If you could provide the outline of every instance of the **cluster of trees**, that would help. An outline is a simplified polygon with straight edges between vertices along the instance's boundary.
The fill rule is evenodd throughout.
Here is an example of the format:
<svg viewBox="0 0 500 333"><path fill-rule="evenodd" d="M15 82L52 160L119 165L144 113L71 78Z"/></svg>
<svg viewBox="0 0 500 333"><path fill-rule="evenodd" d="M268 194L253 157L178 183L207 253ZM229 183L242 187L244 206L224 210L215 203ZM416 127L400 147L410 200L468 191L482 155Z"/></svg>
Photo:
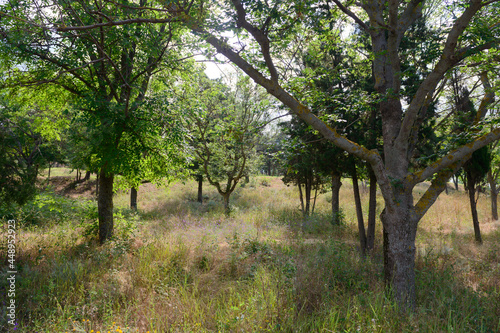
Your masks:
<svg viewBox="0 0 500 333"><path fill-rule="evenodd" d="M496 120L500 31L500 0L439 1L428 0L310 1L227 0L223 1L184 0L95 1L15 0L1 6L1 79L3 88L49 86L64 92L66 114L75 135L86 139L81 159L88 169L99 173L99 207L100 239L104 242L112 233L112 196L114 175L122 174L134 189L145 179L152 180L175 176L182 172L183 156L193 156L199 171L193 171L198 178L202 175L221 193L228 211L230 195L239 180L249 172L251 156L247 153L263 145L254 138L267 136L261 132L272 104L267 96L274 96L293 116L283 129L287 138L282 157L287 161L285 181L298 184L304 214L309 214L314 205L315 192L328 176L333 192L332 211L339 212L337 195L342 175L349 175L353 180L362 250L373 245L376 189L380 190L385 206L381 216L384 239L384 273L398 303L405 310L415 306L415 240L419 221L446 187L447 180L463 168L473 205L475 185L486 173L495 197L499 172L484 167L491 159L486 147L500 138ZM177 80L174 73L187 73L191 63L187 59L200 52L210 58L219 53L265 90L265 94L241 77L229 88L220 82L211 82L195 70ZM358 177L365 174L370 182L370 207L366 233L359 198ZM37 174L36 154L26 154L26 173L11 177L9 184ZM18 138L31 142L32 151L40 152L37 136L43 132L17 133ZM11 140L3 133L14 133L15 125L10 122L11 116L1 116L2 140ZM412 190L418 183L431 180L431 187L416 201ZM261 149L269 155L276 155L275 145ZM273 167L273 159L267 159L268 170ZM13 106L0 108L5 115ZM6 157L12 152L1 150Z"/></svg>

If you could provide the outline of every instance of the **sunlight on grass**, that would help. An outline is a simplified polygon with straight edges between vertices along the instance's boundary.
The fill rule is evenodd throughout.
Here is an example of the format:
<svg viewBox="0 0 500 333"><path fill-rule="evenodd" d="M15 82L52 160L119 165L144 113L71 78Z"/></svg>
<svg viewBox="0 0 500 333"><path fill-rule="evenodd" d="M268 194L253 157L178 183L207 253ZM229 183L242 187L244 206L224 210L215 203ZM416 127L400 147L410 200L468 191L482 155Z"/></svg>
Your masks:
<svg viewBox="0 0 500 333"><path fill-rule="evenodd" d="M95 203L65 198L52 193L21 210L12 213L22 226L18 231L18 266L17 289L19 329L29 332L318 332L492 332L500 330L500 224L488 219L489 199L483 194L478 201L485 245L475 246L466 196L462 193L443 194L420 224L417 245L417 308L415 313L403 317L385 292L382 273L381 226L378 222L376 250L371 257L361 259L357 250L357 229L351 185L345 181L341 191L341 203L345 216L345 225L334 227L330 224L329 193L321 194L316 202L316 213L308 219L304 231L296 188L283 186L279 178L256 177L235 192L232 199L232 216L225 218L220 197L213 189L206 187L204 204L197 203L195 182L178 183L160 187L146 183L139 188L138 213L128 210L128 193L120 190L115 197L115 238L100 247L91 233L96 222ZM367 190L362 195L365 213L367 209ZM2 278L0 289L6 288L6 279ZM7 236L2 232L2 245ZM379 214L384 205L376 207Z"/></svg>

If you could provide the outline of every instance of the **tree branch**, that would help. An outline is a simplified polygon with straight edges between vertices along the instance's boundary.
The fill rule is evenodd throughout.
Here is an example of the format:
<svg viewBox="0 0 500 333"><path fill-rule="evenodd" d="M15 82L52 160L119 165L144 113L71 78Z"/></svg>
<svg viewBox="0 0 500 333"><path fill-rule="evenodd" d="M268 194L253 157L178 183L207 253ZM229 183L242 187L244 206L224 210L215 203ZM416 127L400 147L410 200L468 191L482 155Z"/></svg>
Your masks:
<svg viewBox="0 0 500 333"><path fill-rule="evenodd" d="M448 36L440 59L432 71L420 85L405 114L399 134L395 141L395 146L402 150L407 150L408 142L416 120L421 109L429 94L433 94L439 82L447 71L467 56L458 57L456 53L456 48L458 39L463 33L473 17L481 7L481 0L470 0L469 6L459 18L455 22Z"/></svg>
<svg viewBox="0 0 500 333"><path fill-rule="evenodd" d="M411 184L415 185L425 180L444 169L451 167L454 164L465 159L469 155L475 151L499 139L500 139L500 128L496 128L490 132L477 138L470 143L456 149L424 169L418 172L410 174L407 178Z"/></svg>
<svg viewBox="0 0 500 333"><path fill-rule="evenodd" d="M356 15L342 4L340 1L336 0L332 0L337 6L340 10L350 17L360 26L369 34L371 34L371 31L368 25L367 25Z"/></svg>
<svg viewBox="0 0 500 333"><path fill-rule="evenodd" d="M428 210L435 202L439 196L446 188L448 179L459 170L462 166L467 160L466 158L451 165L450 167L439 172L433 180L430 186L424 194L419 200L415 206L415 212L418 222L423 217Z"/></svg>
<svg viewBox="0 0 500 333"><path fill-rule="evenodd" d="M262 31L256 27L250 24L246 19L246 13L244 8L240 0L232 0L234 6L237 12L237 21L238 25L248 31L255 39L259 43L266 65L270 72L271 80L277 83L278 81L278 73L272 59L270 55L270 45L269 40L266 34Z"/></svg>

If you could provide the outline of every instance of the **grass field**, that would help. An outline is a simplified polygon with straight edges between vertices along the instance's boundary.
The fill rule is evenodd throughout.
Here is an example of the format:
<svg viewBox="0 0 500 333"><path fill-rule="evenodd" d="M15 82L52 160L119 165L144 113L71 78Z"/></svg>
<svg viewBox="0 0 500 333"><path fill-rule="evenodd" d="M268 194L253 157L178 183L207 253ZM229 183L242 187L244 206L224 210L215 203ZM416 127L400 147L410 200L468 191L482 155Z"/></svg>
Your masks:
<svg viewBox="0 0 500 333"><path fill-rule="evenodd" d="M303 231L297 189L283 185L279 178L259 176L237 189L232 198L233 212L230 218L224 217L222 203L214 189L205 186L205 203L196 203L196 184L190 181L159 187L146 183L139 190L137 215L129 210L127 193L119 191L115 198L115 238L103 246L98 246L94 237L97 209L92 197L93 184L71 188L68 184L69 170L51 170L52 186L23 208L8 212L17 222L16 282L17 332L304 332L500 332L500 222L490 220L489 198L482 194L478 202L484 245L475 245L467 198L463 192L443 194L421 222L417 238L417 310L407 316L398 311L384 288L382 270L381 225L377 224L377 243L373 255L361 259L357 250L357 229L352 191L349 180L343 180L341 204L345 217L344 225L335 228L330 225L329 193L321 194L316 205L316 213L308 219ZM6 260L2 260L0 290L3 301L7 287ZM7 258L7 226L3 220L0 258ZM10 329L3 311L0 320L0 331ZM367 213L367 193L363 193L363 202ZM424 193L425 184L415 190ZM379 212L384 208L380 197Z"/></svg>

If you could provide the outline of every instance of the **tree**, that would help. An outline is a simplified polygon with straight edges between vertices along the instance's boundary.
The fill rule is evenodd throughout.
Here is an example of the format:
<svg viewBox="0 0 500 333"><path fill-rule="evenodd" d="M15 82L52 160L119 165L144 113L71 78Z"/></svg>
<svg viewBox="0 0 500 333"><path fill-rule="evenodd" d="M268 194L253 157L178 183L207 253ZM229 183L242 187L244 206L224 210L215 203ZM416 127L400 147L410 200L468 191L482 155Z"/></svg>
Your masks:
<svg viewBox="0 0 500 333"><path fill-rule="evenodd" d="M248 78L237 78L233 91L229 86L219 82L210 80L203 74L199 73L193 77L196 81L188 80L177 95L182 97L177 100L178 108L190 111L190 115L185 120L191 136L190 144L197 162L201 165L206 179L218 192L223 198L225 215L230 215L230 197L239 182L248 170L250 164L255 155L255 146L258 141L259 133L263 130L264 113L268 105L267 99L262 98L262 92L255 87L251 85Z"/></svg>
<svg viewBox="0 0 500 333"><path fill-rule="evenodd" d="M148 99L147 93L151 78L158 70L163 69L167 59L177 53L171 42L177 38L178 30L166 21L159 25L114 26L106 23L111 19L126 19L132 14L142 16L136 9L146 6L145 0L134 3L124 0L112 3L79 1L63 2L48 0L10 2L2 6L2 27L0 31L2 51L9 55L12 69L1 76L5 86L23 85L30 86L43 84L59 86L71 93L75 118L85 124L87 131L84 139L90 148L89 155L95 164L90 167L99 171L98 213L99 217L99 239L101 243L110 238L113 232L113 186L115 174L124 174L135 180L142 171L144 152L148 154L146 165L154 161L164 161L171 149L163 150L165 146L175 146L176 142L156 146L164 128L156 120L162 120L163 114L153 113L159 108L150 108L147 103ZM85 32L57 30L49 27L64 27L74 25L91 25L97 28ZM162 164L153 165L153 170L158 170ZM180 137L171 134L170 139Z"/></svg>
<svg viewBox="0 0 500 333"><path fill-rule="evenodd" d="M3 90L0 95L0 196L2 203L8 205L15 203L22 205L32 198L36 193L36 182L39 170L54 160L58 158L58 144L61 134L68 125L67 119L62 116L60 101L46 99L46 94L39 90L30 91L26 89L18 89L14 91Z"/></svg>
<svg viewBox="0 0 500 333"><path fill-rule="evenodd" d="M187 22L191 29L263 87L290 108L291 112L306 122L337 146L358 157L369 162L376 176L385 204L381 217L384 228L385 259L384 270L387 282L392 286L396 300L404 310L415 306L415 240L418 222L443 190L447 180L470 156L474 151L500 138L500 129L496 128L489 132L476 133L467 144L457 147L445 153L434 163L419 170L413 167L412 158L415 152L415 142L423 122L422 117L433 100L437 87L448 72L469 57L498 46L500 28L486 16L481 14L488 8L497 5L496 1L471 0L464 4L452 3L457 19L449 21L450 27L430 72L420 79L416 92L408 105L403 107L401 96L401 63L400 44L407 31L424 12L426 2L421 0L409 1L376 1L349 3L334 0L336 7L351 19L370 36L374 88L380 97L378 109L382 121L383 135L383 157L378 151L370 150L345 138L314 115L308 107L296 99L285 87L274 58L283 42L283 31L297 33L303 17L310 17L317 8L312 8L309 13L304 2L289 3L285 2L268 3L263 1L247 2L232 0L219 5L221 9L232 20L225 26L250 41L255 42L261 52L249 54L241 44L231 45L220 36L220 25L209 25L213 22L221 23L215 17L202 21L193 16ZM432 177L432 185L417 203L413 202L412 191L415 185ZM479 22L490 30L479 38L474 28L480 27Z"/></svg>
<svg viewBox="0 0 500 333"><path fill-rule="evenodd" d="M410 103L402 103L401 59L400 46L403 37L418 18L433 11L424 0L399 1L395 0L354 2L333 1L335 9L341 12L370 36L371 51L367 58L371 61L374 80L373 87L379 97L378 110L382 123L382 152L368 149L344 137L313 114L308 106L296 99L291 91L287 89L287 70L292 67L290 53L281 51L293 41L300 43L307 29L304 23L325 7L309 1L284 2L246 1L237 0L212 2L200 0L184 4L178 3L165 9L165 20L181 20L196 34L289 108L294 115L307 123L338 147L368 162L374 171L385 205L381 218L384 228L384 271L387 283L392 287L395 298L402 309L412 309L415 304L415 240L418 223L444 189L447 181L476 150L500 138L500 128L489 131L473 132L468 144L452 147L440 155L436 162L421 168L415 168L412 162L415 151L415 143L429 104L435 100L436 91L448 72L468 58L483 54L486 50L498 48L500 27L495 20L498 12L498 1L469 0L465 3L457 1L438 3L442 8L436 12L449 28L442 36L439 47L426 50L436 54L436 60L428 67L432 69L420 78ZM418 202L413 201L412 190L416 184L432 178L432 184ZM136 22L159 22L151 13L147 18L137 17L130 21L108 20L105 25L124 25ZM75 26L54 27L59 31L70 31L99 28L95 25L75 24ZM238 43L232 44L228 41L227 31L231 31L240 38Z"/></svg>

